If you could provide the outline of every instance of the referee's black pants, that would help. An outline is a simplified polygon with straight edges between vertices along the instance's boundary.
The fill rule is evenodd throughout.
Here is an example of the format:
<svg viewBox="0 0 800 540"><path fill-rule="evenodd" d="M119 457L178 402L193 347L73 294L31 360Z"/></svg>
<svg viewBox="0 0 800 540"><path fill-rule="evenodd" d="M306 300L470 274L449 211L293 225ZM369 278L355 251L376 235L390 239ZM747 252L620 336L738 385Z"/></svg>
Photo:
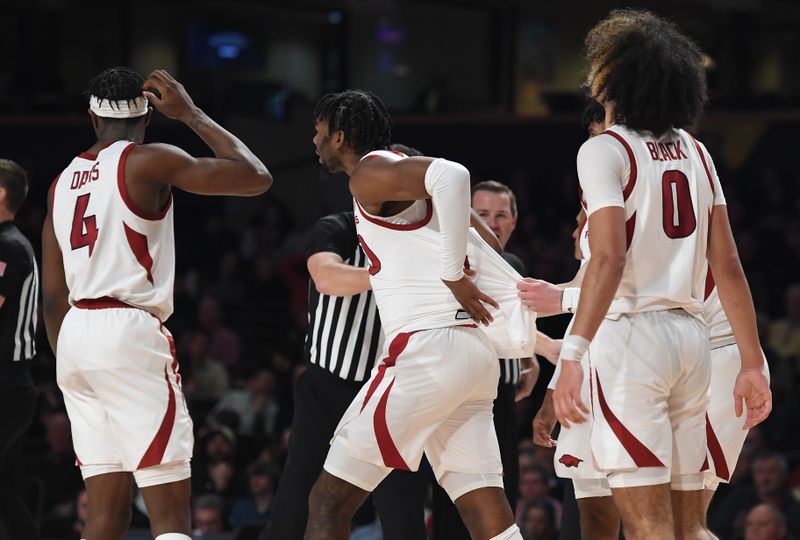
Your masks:
<svg viewBox="0 0 800 540"><path fill-rule="evenodd" d="M302 540L308 517L308 499L312 486L322 471L331 438L339 421L363 384L345 381L316 365L310 364L294 385L294 414L287 458L272 506L272 523L261 533L260 540ZM384 540L424 540L426 536L424 521L424 505L427 488L427 480L423 473L394 470L376 489L372 496L382 527Z"/></svg>
<svg viewBox="0 0 800 540"><path fill-rule="evenodd" d="M493 407L495 428L498 440L503 468L503 480L505 492L513 513L515 512L518 495L519 481L519 468L518 441L515 400L516 385L499 382L498 391ZM435 483L433 490L433 540L470 540L470 535L460 516L456 507L442 487Z"/></svg>
<svg viewBox="0 0 800 540"><path fill-rule="evenodd" d="M38 539L38 534L36 525L22 499L22 495L25 491L25 478L21 451L22 441L33 419L36 403L36 391L32 384L21 384L8 387L0 387L0 451L0 540Z"/></svg>

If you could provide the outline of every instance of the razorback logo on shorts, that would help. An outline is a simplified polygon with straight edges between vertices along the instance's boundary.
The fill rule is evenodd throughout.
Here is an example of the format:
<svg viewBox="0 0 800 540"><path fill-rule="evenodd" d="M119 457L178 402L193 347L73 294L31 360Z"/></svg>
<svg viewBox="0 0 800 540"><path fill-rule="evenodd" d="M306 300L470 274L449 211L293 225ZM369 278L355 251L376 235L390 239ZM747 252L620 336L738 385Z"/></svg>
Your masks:
<svg viewBox="0 0 800 540"><path fill-rule="evenodd" d="M583 460L576 457L568 454L564 454L559 458L559 462L568 468L573 467L577 468Z"/></svg>

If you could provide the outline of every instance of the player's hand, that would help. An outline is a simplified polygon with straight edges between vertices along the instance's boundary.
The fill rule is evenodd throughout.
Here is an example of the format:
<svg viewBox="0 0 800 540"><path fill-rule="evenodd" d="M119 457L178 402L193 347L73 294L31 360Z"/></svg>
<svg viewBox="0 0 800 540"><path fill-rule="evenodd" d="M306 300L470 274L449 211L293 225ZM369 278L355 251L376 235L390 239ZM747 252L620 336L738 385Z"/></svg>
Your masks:
<svg viewBox="0 0 800 540"><path fill-rule="evenodd" d="M456 281L441 280L448 287L456 299L471 318L478 323L487 326L494 320L484 304L488 304L499 310L499 305L490 297L482 292L471 280L467 275Z"/></svg>
<svg viewBox="0 0 800 540"><path fill-rule="evenodd" d="M545 447L552 447L556 446L556 441L552 439L552 433L555 427L556 421L556 417L553 402L553 390L547 389L542 405L532 422L533 432L533 440L534 444Z"/></svg>
<svg viewBox="0 0 800 540"><path fill-rule="evenodd" d="M544 317L562 313L561 301L563 290L555 285L545 281L531 278L525 278L517 284L518 294L524 306L536 312L538 316Z"/></svg>
<svg viewBox="0 0 800 540"><path fill-rule="evenodd" d="M555 366L558 361L563 341L562 339L556 339L547 345L545 349L541 355L553 365Z"/></svg>
<svg viewBox="0 0 800 540"><path fill-rule="evenodd" d="M561 370L553 395L553 401L556 417L565 428L571 428L571 423L580 424L585 422L589 411L582 401L580 396L583 379L583 368L579 361L561 358L560 362L562 363Z"/></svg>
<svg viewBox="0 0 800 540"><path fill-rule="evenodd" d="M526 359L530 366L521 370L520 377L515 396L515 401L519 401L528 397L531 393L538 379L540 368L537 358Z"/></svg>
<svg viewBox="0 0 800 540"><path fill-rule="evenodd" d="M733 393L736 417L741 417L742 413L746 411L745 423L743 429L747 430L766 420L772 409L772 397L768 379L760 368L743 368L739 373L736 379Z"/></svg>
<svg viewBox="0 0 800 540"><path fill-rule="evenodd" d="M176 80L164 70L154 70L142 86L143 94L156 109L169 118L187 122L191 117L193 111L196 107L182 84Z"/></svg>

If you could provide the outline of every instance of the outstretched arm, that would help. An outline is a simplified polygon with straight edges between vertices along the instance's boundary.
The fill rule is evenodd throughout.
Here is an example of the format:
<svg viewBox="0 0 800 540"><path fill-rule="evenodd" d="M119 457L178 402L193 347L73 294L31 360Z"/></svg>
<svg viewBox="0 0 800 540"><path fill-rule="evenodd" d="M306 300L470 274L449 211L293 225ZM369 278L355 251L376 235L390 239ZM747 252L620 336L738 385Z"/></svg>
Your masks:
<svg viewBox="0 0 800 540"><path fill-rule="evenodd" d="M368 269L345 264L341 256L332 252L319 252L310 256L307 262L308 270L316 288L319 293L334 296L353 296L371 289Z"/></svg>
<svg viewBox="0 0 800 540"><path fill-rule="evenodd" d="M196 106L182 85L163 70L156 70L150 74L143 87L143 93L158 110L171 119L176 119L188 125L214 152L216 158L195 158L174 146L159 144L137 146L130 156L128 161L136 163L137 179L170 185L189 192L208 195L232 195L253 196L264 192L272 185L272 177L263 163L239 139L215 122Z"/></svg>

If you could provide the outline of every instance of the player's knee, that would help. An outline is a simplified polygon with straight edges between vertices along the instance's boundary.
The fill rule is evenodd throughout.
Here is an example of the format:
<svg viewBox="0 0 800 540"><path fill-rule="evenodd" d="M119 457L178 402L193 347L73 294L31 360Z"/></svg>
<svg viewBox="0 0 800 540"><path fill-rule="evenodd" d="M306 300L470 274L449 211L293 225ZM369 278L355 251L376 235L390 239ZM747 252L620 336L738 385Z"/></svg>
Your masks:
<svg viewBox="0 0 800 540"><path fill-rule="evenodd" d="M97 509L89 515L88 524L91 529L95 531L105 531L106 536L100 535L109 538L113 538L122 535L129 525L132 518L132 512L130 506L120 507L114 508L107 508Z"/></svg>

